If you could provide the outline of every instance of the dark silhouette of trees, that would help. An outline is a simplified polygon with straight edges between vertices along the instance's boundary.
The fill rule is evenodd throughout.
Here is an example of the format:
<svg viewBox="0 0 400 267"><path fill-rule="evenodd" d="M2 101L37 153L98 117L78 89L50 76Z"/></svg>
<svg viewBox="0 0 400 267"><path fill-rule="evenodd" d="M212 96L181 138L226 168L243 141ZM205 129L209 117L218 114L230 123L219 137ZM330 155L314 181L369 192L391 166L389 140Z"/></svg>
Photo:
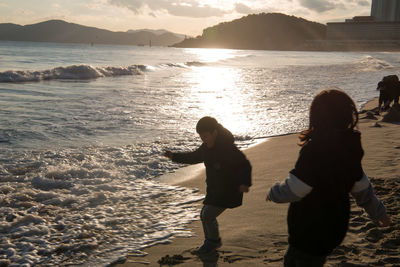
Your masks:
<svg viewBox="0 0 400 267"><path fill-rule="evenodd" d="M248 49L283 50L289 50L304 49L305 40L320 40L325 39L326 27L325 25L300 18L277 13L262 13L245 16L239 19L228 22L221 23L215 26L204 29L202 35L195 38L189 38L173 46L178 47L192 47L215 48Z"/></svg>

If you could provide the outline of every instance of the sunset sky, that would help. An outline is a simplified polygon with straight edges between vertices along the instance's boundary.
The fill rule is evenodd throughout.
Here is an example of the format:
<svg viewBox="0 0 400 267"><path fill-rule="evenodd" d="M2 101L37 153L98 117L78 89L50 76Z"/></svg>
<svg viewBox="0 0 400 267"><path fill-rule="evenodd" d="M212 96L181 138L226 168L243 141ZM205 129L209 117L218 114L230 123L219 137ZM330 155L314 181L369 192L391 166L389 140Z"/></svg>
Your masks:
<svg viewBox="0 0 400 267"><path fill-rule="evenodd" d="M202 29L225 21L229 21L250 14L265 12L278 12L305 18L314 21L324 23L331 21L342 21L346 18L362 15L370 15L371 0L0 0L0 23L10 22L23 25L35 23L51 19L60 19L70 22L116 31L125 31L131 29L164 29L193 36L201 34Z"/></svg>

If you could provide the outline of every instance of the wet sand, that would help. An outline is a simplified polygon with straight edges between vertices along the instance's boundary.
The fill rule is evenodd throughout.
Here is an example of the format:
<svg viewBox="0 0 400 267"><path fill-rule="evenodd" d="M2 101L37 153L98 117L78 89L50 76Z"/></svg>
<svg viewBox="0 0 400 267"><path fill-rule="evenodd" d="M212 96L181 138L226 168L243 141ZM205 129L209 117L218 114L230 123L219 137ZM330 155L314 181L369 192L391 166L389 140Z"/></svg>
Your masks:
<svg viewBox="0 0 400 267"><path fill-rule="evenodd" d="M164 263L180 263L176 266L283 266L283 256L287 246L287 238L286 215L288 204L267 203L264 198L270 186L285 179L295 163L299 150L297 134L270 138L258 145L244 151L253 166L253 185L244 198L244 203L241 207L225 211L218 219L223 242L223 246L215 253L201 257L193 255L189 252L203 243L203 235L200 221L193 222L188 227L195 235L189 238L176 238L170 243L151 247L143 250L149 254L144 257L128 257L126 262L117 266L161 266L157 262L164 257ZM392 219L392 226L384 228L378 227L353 203L349 232L342 245L338 247L328 259L326 266L400 266L400 130L400 123L381 122L382 116L368 117L366 112L360 114L359 130L362 134L362 141L365 154L363 161L364 172L369 176L378 196L384 203ZM186 180L179 179L177 184L186 187L197 188L204 193L205 185L205 171L198 172L192 179ZM377 99L364 106L364 111L373 110L377 105ZM175 259L166 259L166 254L171 257L175 254ZM202 203L198 203L199 211Z"/></svg>

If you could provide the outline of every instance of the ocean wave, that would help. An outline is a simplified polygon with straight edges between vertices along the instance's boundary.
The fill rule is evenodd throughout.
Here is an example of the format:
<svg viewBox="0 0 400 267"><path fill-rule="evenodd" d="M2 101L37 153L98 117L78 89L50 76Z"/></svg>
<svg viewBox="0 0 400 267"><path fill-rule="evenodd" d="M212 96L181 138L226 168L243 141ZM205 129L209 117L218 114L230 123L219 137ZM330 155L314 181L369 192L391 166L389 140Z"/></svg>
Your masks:
<svg viewBox="0 0 400 267"><path fill-rule="evenodd" d="M190 67L194 66L195 67L199 67L207 65L207 63L198 61L189 61L191 62L186 62L185 65Z"/></svg>
<svg viewBox="0 0 400 267"><path fill-rule="evenodd" d="M208 63L197 61L187 61L189 62L181 63L163 63L159 65L160 67L165 68L182 68L199 67L206 66Z"/></svg>
<svg viewBox="0 0 400 267"><path fill-rule="evenodd" d="M34 178L33 178L31 182L32 186L37 189L46 190L46 191L54 189L66 189L71 187L74 185L70 182L56 180L48 179L38 176Z"/></svg>
<svg viewBox="0 0 400 267"><path fill-rule="evenodd" d="M35 71L29 70L12 70L0 72L0 83L12 83L35 82L53 80L87 80L105 77L110 77L134 75L140 75L147 71L151 70L152 66L138 65L133 65L125 67L119 66L96 67L89 65L70 65L72 66L58 67L52 69ZM205 66L207 63L196 61L189 61L191 62L179 63L165 63L158 65L163 68L184 68Z"/></svg>
<svg viewBox="0 0 400 267"><path fill-rule="evenodd" d="M32 71L28 70L24 71L10 71L0 72L0 82L14 83L23 82L35 82L47 80L85 80L98 78L103 77L110 77L128 75L139 75L146 71L147 67L143 65L133 65L125 67L118 66L116 67L112 66L102 67L95 67L88 65L71 65L73 66L61 67L57 67L52 69L39 71Z"/></svg>
<svg viewBox="0 0 400 267"><path fill-rule="evenodd" d="M235 141L243 142L244 141L251 141L255 138L249 135L235 135L234 137Z"/></svg>
<svg viewBox="0 0 400 267"><path fill-rule="evenodd" d="M356 62L355 63L355 64L361 72L362 71L372 71L389 69L393 68L393 65L383 60L369 56L367 56Z"/></svg>
<svg viewBox="0 0 400 267"><path fill-rule="evenodd" d="M333 76L337 75L339 77L347 73L359 73L356 75L361 75L361 73L372 72L379 72L391 70L397 68L387 61L383 59L367 55L363 57L346 62L338 62L331 64L302 65L297 65L287 66L280 69L273 70L282 72L282 69L289 73L292 75L297 75L294 73L302 73L301 76L306 77L310 76L310 73L329 73L329 76ZM288 91L289 95L293 95L294 92L299 92L296 90Z"/></svg>
<svg viewBox="0 0 400 267"><path fill-rule="evenodd" d="M0 213L4 215L0 227L0 239L4 241L0 245L0 254L8 256L10 265L41 265L57 266L65 264L65 257L73 266L106 266L129 254L144 255L143 248L160 243L170 242L173 236L189 236L193 235L184 228L191 221L198 220L198 210L193 203L205 198L197 190L173 186L143 179L137 179L117 173L113 177L105 178L96 175L88 177L84 172L79 172L81 176L74 178L62 177L46 178L50 168L47 166L33 173L29 173L19 180L14 175L7 179L7 173L0 177ZM61 166L55 163L70 159L70 169L76 169L75 164L81 163L89 172L98 165L98 160L93 161L68 153L61 157L63 153L53 153L48 150L31 154L23 152L21 162L37 160L37 153L41 153L39 157L51 166ZM103 152L90 155L103 157ZM69 169L65 165L64 170Z"/></svg>
<svg viewBox="0 0 400 267"><path fill-rule="evenodd" d="M186 68L187 66L185 64L181 63L163 63L159 65L160 67L165 68Z"/></svg>

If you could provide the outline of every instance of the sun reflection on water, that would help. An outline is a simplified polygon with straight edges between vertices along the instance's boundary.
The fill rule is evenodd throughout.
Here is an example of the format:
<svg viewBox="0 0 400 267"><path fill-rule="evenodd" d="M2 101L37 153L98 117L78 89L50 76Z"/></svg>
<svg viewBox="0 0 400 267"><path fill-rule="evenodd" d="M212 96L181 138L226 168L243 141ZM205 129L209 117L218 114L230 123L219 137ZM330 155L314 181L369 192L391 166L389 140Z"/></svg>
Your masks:
<svg viewBox="0 0 400 267"><path fill-rule="evenodd" d="M233 58L236 56L237 52L236 50L222 49L214 49L194 48L189 48L184 51L188 53L193 54L197 57L200 62L210 63L211 62L215 62L228 59Z"/></svg>
<svg viewBox="0 0 400 267"><path fill-rule="evenodd" d="M250 129L250 123L247 117L248 102L246 93L244 92L246 88L242 88L239 84L243 84L240 70L232 68L220 67L202 67L198 68L194 68L190 75L189 79L191 87L185 102L194 117L200 118L204 116L214 116L219 122L236 135L246 135Z"/></svg>

